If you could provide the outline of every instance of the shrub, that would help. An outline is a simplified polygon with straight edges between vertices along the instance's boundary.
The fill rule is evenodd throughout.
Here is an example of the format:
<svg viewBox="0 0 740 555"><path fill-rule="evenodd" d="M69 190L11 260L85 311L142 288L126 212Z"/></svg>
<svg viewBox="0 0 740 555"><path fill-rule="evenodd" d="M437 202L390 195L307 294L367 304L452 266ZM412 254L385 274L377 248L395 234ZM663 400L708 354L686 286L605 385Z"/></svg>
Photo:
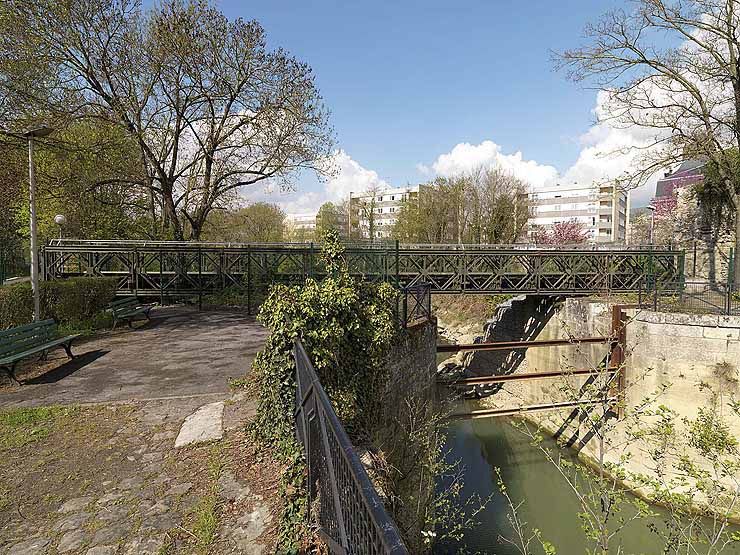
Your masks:
<svg viewBox="0 0 740 555"><path fill-rule="evenodd" d="M116 278L79 277L62 280L40 282L41 319L53 319L63 325L76 324L90 320L96 317L115 296ZM15 285L0 287L0 329L18 326L31 322L33 315L33 297L30 283L24 283Z"/></svg>

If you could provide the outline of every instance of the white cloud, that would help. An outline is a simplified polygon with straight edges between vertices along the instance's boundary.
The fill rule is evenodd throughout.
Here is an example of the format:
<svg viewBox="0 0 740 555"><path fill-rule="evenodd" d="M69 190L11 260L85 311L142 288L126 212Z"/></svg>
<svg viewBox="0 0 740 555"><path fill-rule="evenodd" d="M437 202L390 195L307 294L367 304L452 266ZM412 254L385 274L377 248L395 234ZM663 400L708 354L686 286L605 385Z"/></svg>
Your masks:
<svg viewBox="0 0 740 555"><path fill-rule="evenodd" d="M581 150L575 163L561 173L555 167L532 160L526 160L520 151L510 154L504 153L499 145L488 139L479 144L459 143L448 152L437 157L431 167L436 175L447 176L467 172L480 167L497 167L510 172L536 189L556 183L574 183L587 184L618 178L631 168L636 155L636 148L643 147L652 142L654 131L640 127L620 128L605 122L606 118L608 97L605 93L599 92L593 112L602 123L597 123L579 138ZM646 204L653 195L657 174L646 184L632 192L633 205ZM416 165L421 174L421 168L429 168L421 163Z"/></svg>
<svg viewBox="0 0 740 555"><path fill-rule="evenodd" d="M500 146L490 140L486 140L476 146L465 142L457 145L448 153L439 156L431 166L438 175L445 176L468 172L479 167L498 167L510 172L536 187L540 187L553 182L557 177L557 170L553 166L543 165L531 160L524 160L522 153L504 154Z"/></svg>
<svg viewBox="0 0 740 555"><path fill-rule="evenodd" d="M341 149L334 152L331 157L326 163L328 168L332 169L332 176L325 181L318 183L318 190L279 191L273 184L267 184L263 190L245 194L247 200L251 202L264 201L278 204L287 214L302 214L315 213L324 202L340 202L349 196L350 192L354 193L363 192L371 188L390 188L389 184L374 171L365 168Z"/></svg>
<svg viewBox="0 0 740 555"><path fill-rule="evenodd" d="M343 150L339 150L334 152L332 163L334 165L336 172L335 176L329 179L326 184L325 191L330 200L335 201L340 201L349 196L349 193L364 192L371 188L386 188L391 187L385 180L381 179L375 171L366 169L353 159Z"/></svg>

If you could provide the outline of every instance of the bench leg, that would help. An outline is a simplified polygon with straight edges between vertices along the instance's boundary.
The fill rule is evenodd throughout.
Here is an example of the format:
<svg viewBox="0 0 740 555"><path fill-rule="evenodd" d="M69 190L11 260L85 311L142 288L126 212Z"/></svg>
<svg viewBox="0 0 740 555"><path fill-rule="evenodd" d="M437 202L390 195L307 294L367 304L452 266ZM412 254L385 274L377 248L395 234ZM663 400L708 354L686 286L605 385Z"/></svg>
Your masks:
<svg viewBox="0 0 740 555"><path fill-rule="evenodd" d="M71 348L71 340L70 342L62 345L65 350L66 353L70 360L74 360L76 356L72 353Z"/></svg>
<svg viewBox="0 0 740 555"><path fill-rule="evenodd" d="M20 385L20 382L16 379L15 374L15 362L13 365L9 366L2 366L2 370L3 369L13 385Z"/></svg>

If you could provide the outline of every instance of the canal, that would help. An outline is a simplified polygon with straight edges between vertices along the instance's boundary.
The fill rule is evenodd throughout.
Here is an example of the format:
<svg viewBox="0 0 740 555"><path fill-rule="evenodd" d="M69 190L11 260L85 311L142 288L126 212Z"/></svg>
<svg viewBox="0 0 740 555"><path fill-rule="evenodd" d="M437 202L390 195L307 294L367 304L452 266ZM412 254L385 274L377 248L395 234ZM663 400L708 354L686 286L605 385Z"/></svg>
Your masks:
<svg viewBox="0 0 740 555"><path fill-rule="evenodd" d="M500 541L499 536L513 537L507 515L511 512L505 498L497 491L495 468L500 468L503 481L514 503L524 502L519 510L520 518L528 523L530 529L539 528L543 537L555 546L558 554L579 555L584 553L587 542L578 517L580 507L576 496L566 481L538 448L531 445L529 439L506 418L488 418L484 419L453 421L448 429L447 456L450 462L458 460L465 466L465 485L462 496L465 500L476 494L483 498L493 495L485 510L477 516L480 526L465 533L466 552L503 555L516 555L520 552L512 546ZM663 544L655 533L651 532L644 521L636 521L629 524L612 544L617 554L617 545L621 546L621 553L642 554L657 554L663 552ZM440 542L434 552L439 555L456 552L451 545ZM740 547L730 547L722 553L740 554ZM554 441L546 440L546 447L557 447ZM545 553L540 547L534 545L533 553ZM660 525L660 519L656 519L656 524Z"/></svg>

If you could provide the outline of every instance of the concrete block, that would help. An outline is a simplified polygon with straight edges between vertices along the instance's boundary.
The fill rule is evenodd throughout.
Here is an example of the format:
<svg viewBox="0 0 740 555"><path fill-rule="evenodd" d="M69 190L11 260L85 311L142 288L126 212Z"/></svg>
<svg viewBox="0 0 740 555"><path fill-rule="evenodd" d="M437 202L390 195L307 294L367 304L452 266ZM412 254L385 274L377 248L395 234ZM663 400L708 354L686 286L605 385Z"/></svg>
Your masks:
<svg viewBox="0 0 740 555"><path fill-rule="evenodd" d="M735 328L740 329L740 316L720 316L718 319L718 326L722 327Z"/></svg>
<svg viewBox="0 0 740 555"><path fill-rule="evenodd" d="M729 327L703 327L703 333L705 338L717 339L736 340L740 339L740 329Z"/></svg>
<svg viewBox="0 0 740 555"><path fill-rule="evenodd" d="M224 402L220 401L202 406L197 411L186 418L175 441L175 447L177 448L196 443L217 440L223 438L223 420Z"/></svg>
<svg viewBox="0 0 740 555"><path fill-rule="evenodd" d="M665 318L665 324L674 324L684 326L717 326L719 321L719 316L717 315L688 314L678 313L666 313Z"/></svg>
<svg viewBox="0 0 740 555"><path fill-rule="evenodd" d="M704 327L692 324L688 324L682 325L665 323L660 328L660 334L666 337L682 338L686 337L697 338L703 337L703 328Z"/></svg>

